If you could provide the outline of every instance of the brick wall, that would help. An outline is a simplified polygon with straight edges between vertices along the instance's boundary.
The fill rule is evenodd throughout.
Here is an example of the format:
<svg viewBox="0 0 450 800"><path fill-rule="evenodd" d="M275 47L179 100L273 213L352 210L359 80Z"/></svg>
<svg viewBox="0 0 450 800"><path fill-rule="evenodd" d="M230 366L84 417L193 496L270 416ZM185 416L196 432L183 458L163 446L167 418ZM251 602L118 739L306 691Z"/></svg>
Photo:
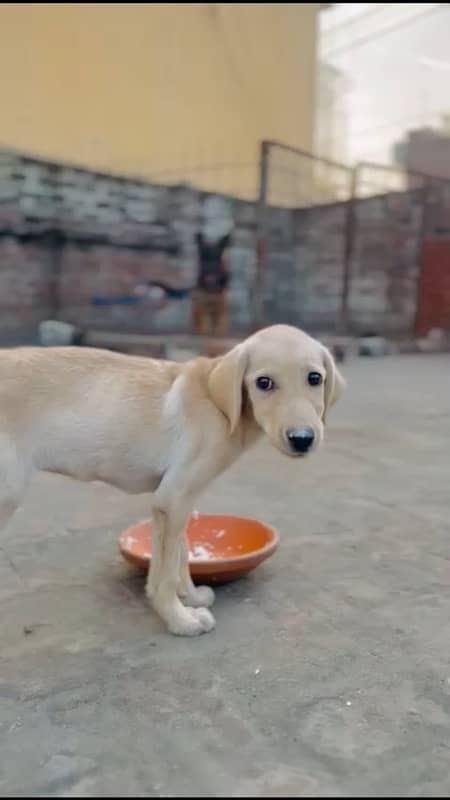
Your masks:
<svg viewBox="0 0 450 800"><path fill-rule="evenodd" d="M396 192L357 200L354 205L352 226L347 230L349 208L347 202L290 211L273 210L268 221L269 247L266 306L266 317L272 321L290 321L314 332L337 330L342 300L344 265L347 236L350 236L350 259L349 316L351 329L355 334L370 330L392 336L410 335L414 329L419 281L422 267L422 241L438 236L447 238L450 234L450 183L439 182L426 189Z"/></svg>
<svg viewBox="0 0 450 800"><path fill-rule="evenodd" d="M55 315L55 299L59 305L58 317L81 325L152 332L188 330L190 319L190 300L174 301L155 313L144 306L94 306L92 296L129 294L138 281L160 277L179 287L193 285L196 268L195 234L203 222L206 195L190 187L159 186L38 161L8 152L0 152L0 336L29 338L40 320ZM450 192L444 184L431 192L425 221L423 217L423 196L413 191L360 200L355 205L352 241L350 307L352 325L357 332L371 327L380 332L409 332L414 320L422 234L425 226L429 233L450 231ZM265 310L267 322L285 321L300 325L312 331L333 331L337 324L341 300L348 205L338 204L297 210L270 208L267 214L267 257L265 291ZM230 293L232 330L245 332L251 321L251 301L255 268L256 204L234 199L232 205L234 224L233 245L228 254L232 277Z"/></svg>
<svg viewBox="0 0 450 800"><path fill-rule="evenodd" d="M421 199L413 193L401 193L360 200L355 203L353 224L351 230L350 286L349 297L350 321L354 333L372 329L386 333L402 333L410 330L414 320L417 282L420 266L420 244L422 232L422 212ZM274 213L269 223L269 266L267 283L266 316L271 321L283 320L293 322L315 332L336 330L341 310L347 229L348 203L338 203L331 205Z"/></svg>
<svg viewBox="0 0 450 800"><path fill-rule="evenodd" d="M356 204L355 212L354 239L351 263L352 280L349 299L350 315L354 327L358 330L370 329L388 334L399 334L413 330L416 307L417 285L420 268L420 251L422 236L423 210L423 198L419 191L411 191L407 193L395 193L367 199Z"/></svg>
<svg viewBox="0 0 450 800"><path fill-rule="evenodd" d="M51 302L53 285L57 285L60 317L80 324L100 327L117 326L127 329L161 331L187 330L190 320L190 301L175 301L153 314L144 306L133 307L119 306L99 307L91 303L93 295L127 295L140 280L161 278L178 287L193 285L196 268L195 234L202 224L204 200L209 196L189 187L157 186L47 163L4 152L0 156L0 330L4 333L30 329L53 312ZM233 278L231 291L233 327L243 328L248 324L250 291L255 264L255 209L252 204L236 200L233 204L235 227L230 263Z"/></svg>

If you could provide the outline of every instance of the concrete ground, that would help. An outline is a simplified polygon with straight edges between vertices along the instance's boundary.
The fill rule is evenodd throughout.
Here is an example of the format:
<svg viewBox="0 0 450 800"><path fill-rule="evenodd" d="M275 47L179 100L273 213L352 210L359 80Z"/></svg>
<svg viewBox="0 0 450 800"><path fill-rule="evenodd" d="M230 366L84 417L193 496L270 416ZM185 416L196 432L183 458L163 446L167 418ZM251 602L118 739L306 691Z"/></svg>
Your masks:
<svg viewBox="0 0 450 800"><path fill-rule="evenodd" d="M122 527L148 514L146 497L130 498L101 485L81 485L51 476L40 477L0 541L0 796L401 796L449 796L450 779L450 356L412 356L351 362L345 369L351 388L332 416L326 447L308 462L293 463L264 446L243 460L215 484L199 504L200 510L218 510L259 516L278 527L283 537L279 553L247 579L219 590L216 603L217 631L196 640L178 639L165 634L143 599L143 582L117 556L117 537Z"/></svg>

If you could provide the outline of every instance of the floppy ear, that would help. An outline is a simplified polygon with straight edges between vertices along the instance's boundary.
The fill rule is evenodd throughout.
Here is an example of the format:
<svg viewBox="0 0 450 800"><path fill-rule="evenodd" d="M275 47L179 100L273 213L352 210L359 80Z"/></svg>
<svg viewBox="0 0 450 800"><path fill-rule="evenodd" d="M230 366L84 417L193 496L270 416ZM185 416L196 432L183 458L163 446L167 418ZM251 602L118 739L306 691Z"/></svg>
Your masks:
<svg viewBox="0 0 450 800"><path fill-rule="evenodd" d="M327 348L323 348L324 356L324 362L326 370L326 374L324 390L324 405L323 422L325 422L327 414L329 410L339 398L342 394L346 386L346 382L337 368L333 357Z"/></svg>
<svg viewBox="0 0 450 800"><path fill-rule="evenodd" d="M208 391L216 407L228 418L230 426L230 435L234 432L240 419L242 408L242 402L243 380L247 365L247 356L242 346L238 345L222 357L220 357L210 373L208 380Z"/></svg>

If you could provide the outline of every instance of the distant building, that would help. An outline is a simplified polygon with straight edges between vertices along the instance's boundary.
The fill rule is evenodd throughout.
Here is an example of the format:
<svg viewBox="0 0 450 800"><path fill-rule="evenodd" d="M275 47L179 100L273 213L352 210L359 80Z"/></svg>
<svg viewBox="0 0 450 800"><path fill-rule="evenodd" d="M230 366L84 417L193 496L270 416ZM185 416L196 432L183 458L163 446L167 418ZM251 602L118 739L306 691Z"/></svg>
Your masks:
<svg viewBox="0 0 450 800"><path fill-rule="evenodd" d="M415 171L442 178L450 179L450 118L448 114L443 118L441 129L424 128L407 132L407 136L401 141L394 145L393 156L395 163L407 170Z"/></svg>
<svg viewBox="0 0 450 800"><path fill-rule="evenodd" d="M348 156L348 110L347 106L349 83L347 78L342 72L326 62L319 62L317 68L316 91L316 106L314 148L314 153L320 158L346 164ZM332 167L321 160L315 163L314 174L316 200L321 200L347 199L349 187L348 176L345 171Z"/></svg>
<svg viewBox="0 0 450 800"><path fill-rule="evenodd" d="M348 133L348 111L347 107L349 83L347 77L339 70L327 63L320 62L317 69L316 104L315 149L316 155L328 158L336 161L343 162L347 161Z"/></svg>

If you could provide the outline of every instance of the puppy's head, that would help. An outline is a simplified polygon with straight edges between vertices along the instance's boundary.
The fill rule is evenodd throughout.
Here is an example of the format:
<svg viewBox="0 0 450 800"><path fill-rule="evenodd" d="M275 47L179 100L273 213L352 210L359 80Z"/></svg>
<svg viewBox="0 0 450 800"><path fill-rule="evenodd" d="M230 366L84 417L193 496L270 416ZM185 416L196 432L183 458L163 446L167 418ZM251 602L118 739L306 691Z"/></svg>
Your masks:
<svg viewBox="0 0 450 800"><path fill-rule="evenodd" d="M256 423L268 437L274 446L289 456L303 456L315 449L323 439L325 419L328 411L341 394L345 385L329 351L317 341L295 327L277 325L257 332L217 361L209 376L209 392L214 402L229 420L231 434L236 429L241 419L244 395L248 398L247 404Z"/></svg>

